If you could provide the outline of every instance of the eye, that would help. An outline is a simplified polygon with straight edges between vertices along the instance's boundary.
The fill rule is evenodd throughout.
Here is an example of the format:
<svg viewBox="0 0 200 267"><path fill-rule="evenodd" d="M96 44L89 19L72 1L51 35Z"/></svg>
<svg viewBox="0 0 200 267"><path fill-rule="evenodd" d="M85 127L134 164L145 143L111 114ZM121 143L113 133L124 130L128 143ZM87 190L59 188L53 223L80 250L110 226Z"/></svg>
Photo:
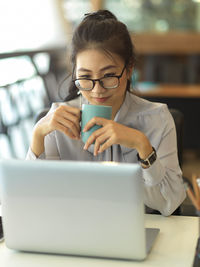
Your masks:
<svg viewBox="0 0 200 267"><path fill-rule="evenodd" d="M104 77L111 77L116 75L116 73L108 73L104 74Z"/></svg>

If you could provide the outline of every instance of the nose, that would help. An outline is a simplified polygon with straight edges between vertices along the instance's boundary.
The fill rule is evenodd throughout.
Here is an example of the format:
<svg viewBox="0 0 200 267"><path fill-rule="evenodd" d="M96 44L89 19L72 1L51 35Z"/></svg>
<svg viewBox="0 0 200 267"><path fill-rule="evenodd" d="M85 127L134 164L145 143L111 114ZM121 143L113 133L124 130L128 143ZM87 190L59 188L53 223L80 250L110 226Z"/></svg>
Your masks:
<svg viewBox="0 0 200 267"><path fill-rule="evenodd" d="M104 89L101 85L99 81L95 81L95 85L93 89L92 90L92 91L97 93L101 93L106 91L106 89Z"/></svg>

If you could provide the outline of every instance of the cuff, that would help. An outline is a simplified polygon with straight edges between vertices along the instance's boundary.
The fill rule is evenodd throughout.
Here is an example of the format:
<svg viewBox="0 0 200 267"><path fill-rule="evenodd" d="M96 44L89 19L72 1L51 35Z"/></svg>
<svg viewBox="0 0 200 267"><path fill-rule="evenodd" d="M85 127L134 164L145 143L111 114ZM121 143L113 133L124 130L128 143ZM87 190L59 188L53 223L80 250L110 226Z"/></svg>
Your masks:
<svg viewBox="0 0 200 267"><path fill-rule="evenodd" d="M143 178L145 183L145 185L150 186L154 186L160 183L163 178L165 174L165 170L163 166L161 164L158 158L157 158L153 165L146 169L142 169Z"/></svg>
<svg viewBox="0 0 200 267"><path fill-rule="evenodd" d="M39 157L36 156L31 149L30 147L26 156L26 160L34 160L41 159L45 159L45 152L43 152L43 153L39 155Z"/></svg>

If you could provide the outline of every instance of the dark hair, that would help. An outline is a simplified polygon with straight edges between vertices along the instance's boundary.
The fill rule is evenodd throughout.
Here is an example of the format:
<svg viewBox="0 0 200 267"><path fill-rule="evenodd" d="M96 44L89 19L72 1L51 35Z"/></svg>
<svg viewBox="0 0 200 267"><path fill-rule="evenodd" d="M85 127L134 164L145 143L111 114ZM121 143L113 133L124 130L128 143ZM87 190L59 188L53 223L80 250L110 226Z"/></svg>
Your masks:
<svg viewBox="0 0 200 267"><path fill-rule="evenodd" d="M86 49L91 48L97 48L102 50L109 54L114 53L120 56L125 62L126 67L132 66L135 62L135 56L134 47L132 43L130 35L125 24L117 20L114 14L107 10L99 10L99 11L91 13L86 14L82 21L75 30L73 34L72 42L71 46L71 53L72 73L76 72L75 71L76 63L76 57L78 53ZM78 95L78 90L72 81L72 76L71 78L69 88L69 96L64 100L70 100L76 98ZM130 80L127 83L127 90L130 90Z"/></svg>

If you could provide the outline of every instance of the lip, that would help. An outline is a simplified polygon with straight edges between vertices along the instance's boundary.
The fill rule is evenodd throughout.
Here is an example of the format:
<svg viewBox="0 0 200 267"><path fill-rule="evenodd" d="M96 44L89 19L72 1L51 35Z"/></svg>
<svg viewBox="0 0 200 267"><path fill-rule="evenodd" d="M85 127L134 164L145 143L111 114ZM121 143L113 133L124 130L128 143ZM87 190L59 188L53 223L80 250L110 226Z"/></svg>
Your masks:
<svg viewBox="0 0 200 267"><path fill-rule="evenodd" d="M102 103L106 102L110 97L100 97L102 98L98 97L94 97L93 99L97 102Z"/></svg>

